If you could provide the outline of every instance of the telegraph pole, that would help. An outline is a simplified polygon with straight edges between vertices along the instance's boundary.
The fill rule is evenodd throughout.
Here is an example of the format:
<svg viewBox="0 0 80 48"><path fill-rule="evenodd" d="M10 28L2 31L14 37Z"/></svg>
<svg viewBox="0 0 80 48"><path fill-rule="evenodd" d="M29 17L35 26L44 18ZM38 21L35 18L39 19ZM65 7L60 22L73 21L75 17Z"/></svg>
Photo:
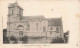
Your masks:
<svg viewBox="0 0 80 48"><path fill-rule="evenodd" d="M9 44L10 42L10 16L8 15L9 20L8 25L9 23Z"/></svg>
<svg viewBox="0 0 80 48"><path fill-rule="evenodd" d="M2 30L3 28L3 15L2 17Z"/></svg>

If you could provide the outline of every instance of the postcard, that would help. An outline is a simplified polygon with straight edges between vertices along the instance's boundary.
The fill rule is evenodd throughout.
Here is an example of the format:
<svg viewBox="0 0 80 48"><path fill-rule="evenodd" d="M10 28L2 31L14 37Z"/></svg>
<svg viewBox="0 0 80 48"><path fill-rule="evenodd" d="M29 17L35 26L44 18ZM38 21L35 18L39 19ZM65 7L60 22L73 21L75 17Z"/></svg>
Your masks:
<svg viewBox="0 0 80 48"><path fill-rule="evenodd" d="M3 48L79 48L80 44L79 45L80 41L80 37L79 39L80 33L80 1L78 0L0 0L0 27L1 25L0 30L0 47Z"/></svg>

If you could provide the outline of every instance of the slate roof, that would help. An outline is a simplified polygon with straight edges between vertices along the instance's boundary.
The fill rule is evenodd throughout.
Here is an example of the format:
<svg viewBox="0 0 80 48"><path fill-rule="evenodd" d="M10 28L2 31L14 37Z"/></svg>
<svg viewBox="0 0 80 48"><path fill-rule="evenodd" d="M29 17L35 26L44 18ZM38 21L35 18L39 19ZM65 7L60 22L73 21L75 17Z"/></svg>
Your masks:
<svg viewBox="0 0 80 48"><path fill-rule="evenodd" d="M48 25L51 26L58 26L62 25L62 18L48 18Z"/></svg>
<svg viewBox="0 0 80 48"><path fill-rule="evenodd" d="M62 18L45 18L45 17L41 15L42 16L24 16L23 15L22 20L28 20L37 19L48 20L48 26L61 26L62 24Z"/></svg>
<svg viewBox="0 0 80 48"><path fill-rule="evenodd" d="M45 19L45 17L41 15L42 16L38 15L40 16L24 16L23 15L22 20L27 20L38 19Z"/></svg>

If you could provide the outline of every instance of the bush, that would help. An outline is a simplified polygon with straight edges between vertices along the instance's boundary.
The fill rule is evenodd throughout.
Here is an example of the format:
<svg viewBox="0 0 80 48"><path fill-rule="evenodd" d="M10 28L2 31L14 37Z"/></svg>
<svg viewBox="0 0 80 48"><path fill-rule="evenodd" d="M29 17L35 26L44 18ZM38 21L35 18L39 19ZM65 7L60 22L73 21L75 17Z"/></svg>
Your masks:
<svg viewBox="0 0 80 48"><path fill-rule="evenodd" d="M68 43L68 37L63 37L65 38L65 42Z"/></svg>
<svg viewBox="0 0 80 48"><path fill-rule="evenodd" d="M16 41L13 43L17 43L18 42L16 38L13 36L11 36L10 39L12 41Z"/></svg>
<svg viewBox="0 0 80 48"><path fill-rule="evenodd" d="M57 39L52 39L52 42L50 43L64 43L64 40L61 38L55 38Z"/></svg>
<svg viewBox="0 0 80 48"><path fill-rule="evenodd" d="M28 38L29 37L25 36L21 38L21 41L23 41L23 43L27 43L28 42Z"/></svg>

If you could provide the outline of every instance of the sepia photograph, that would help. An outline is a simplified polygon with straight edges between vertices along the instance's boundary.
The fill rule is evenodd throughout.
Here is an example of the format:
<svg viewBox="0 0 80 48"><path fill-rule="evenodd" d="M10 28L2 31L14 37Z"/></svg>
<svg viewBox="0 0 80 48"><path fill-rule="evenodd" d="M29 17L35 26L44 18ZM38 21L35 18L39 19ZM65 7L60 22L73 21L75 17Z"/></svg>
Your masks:
<svg viewBox="0 0 80 48"><path fill-rule="evenodd" d="M80 36L79 38L80 34L80 1L78 0L0 0L0 48L80 48L79 45L80 47L79 41L80 43Z"/></svg>
<svg viewBox="0 0 80 48"><path fill-rule="evenodd" d="M80 0L0 0L0 48L80 48Z"/></svg>
<svg viewBox="0 0 80 48"><path fill-rule="evenodd" d="M60 14L60 10L59 12L56 12L58 8L59 11L60 7L56 7L57 5L55 7L55 3L54 6L52 5L54 7L49 6L51 5L50 3L46 5L39 4L41 5L37 4L39 5L31 4L31 6L28 5L30 4L25 5L27 4L23 5L25 6L29 6L29 7L25 7L28 8L27 10L25 9L22 7L21 6L18 2L19 1L15 1L12 3L8 3L8 6L6 7L7 9L7 11L5 10L7 13L6 17L7 15L7 19L6 26L8 27L4 28L3 29L3 44L55 44L56 42L56 44L60 43L58 44L62 43L60 44L64 43L68 43L69 33L69 29L65 28L64 30L65 25L62 23L67 22L63 20L63 16L58 15ZM28 10L29 12L29 10L33 12L30 13L26 12ZM26 15L27 14L29 15L24 16L24 10ZM46 15L50 16L51 17L47 17ZM44 14L44 13L48 13L45 15ZM47 10L50 10L48 11L50 12L46 11ZM47 9L45 11L45 8ZM40 6L42 7L37 7ZM43 14L40 13L42 12ZM40 1L39 3L41 3ZM47 8L45 7L47 7L49 8ZM33 8L30 8L31 7Z"/></svg>

